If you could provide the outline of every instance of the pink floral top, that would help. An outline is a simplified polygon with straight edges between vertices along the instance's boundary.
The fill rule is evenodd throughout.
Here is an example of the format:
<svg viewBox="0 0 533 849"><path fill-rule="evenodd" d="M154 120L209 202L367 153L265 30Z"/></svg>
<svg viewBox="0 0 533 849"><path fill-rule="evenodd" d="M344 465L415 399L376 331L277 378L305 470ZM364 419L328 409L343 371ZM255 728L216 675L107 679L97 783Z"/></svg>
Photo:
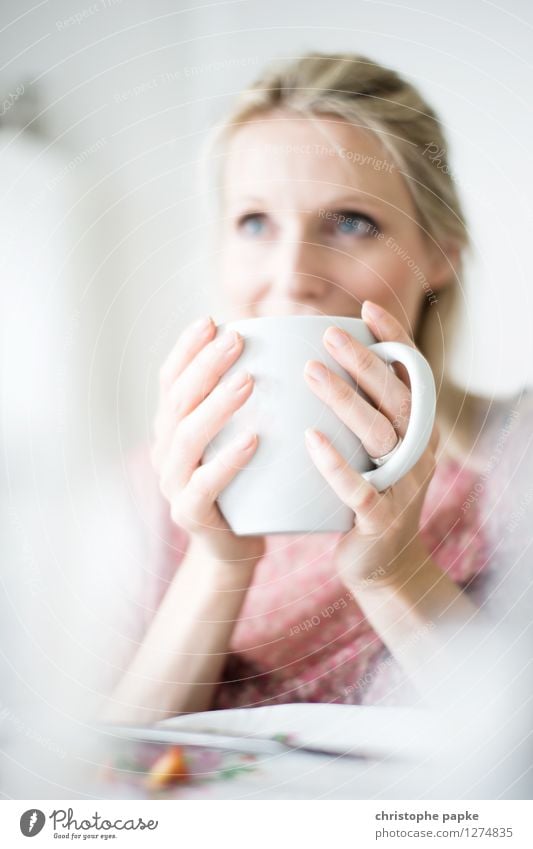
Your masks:
<svg viewBox="0 0 533 849"><path fill-rule="evenodd" d="M339 579L332 564L332 555L340 533L301 536L275 535L267 538L267 551L258 566L233 633L223 677L214 694L212 708L252 706L290 702L402 703L410 700L410 685L403 679L399 668L363 615L355 600ZM475 492L477 473L448 458L439 464L427 492L422 513L420 531L433 559L456 583L466 589L485 566L486 558L482 520L474 498L467 511L461 507ZM142 518L147 544L143 577L137 588L135 623L130 626L131 645L141 639L187 549L188 533L173 524L144 449L135 455L130 466L130 487L138 518Z"/></svg>

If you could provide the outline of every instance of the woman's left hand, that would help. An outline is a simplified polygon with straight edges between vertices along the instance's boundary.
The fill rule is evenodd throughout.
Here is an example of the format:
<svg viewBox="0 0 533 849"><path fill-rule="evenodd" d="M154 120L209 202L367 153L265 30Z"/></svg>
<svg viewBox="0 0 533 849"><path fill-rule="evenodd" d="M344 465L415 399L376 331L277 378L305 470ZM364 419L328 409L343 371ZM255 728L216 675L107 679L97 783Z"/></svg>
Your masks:
<svg viewBox="0 0 533 849"><path fill-rule="evenodd" d="M354 527L341 537L335 552L335 563L343 582L352 591L373 581L390 580L407 563L420 564L429 555L419 535L420 516L426 492L435 470L439 433L435 424L428 446L413 468L394 485L381 493L359 473L350 466L324 435L317 431L306 432L306 443L313 462L340 499L354 511ZM375 406L369 403L351 385L318 361L309 361L304 372L308 385L360 439L369 457L379 457L394 449L399 436L404 437L408 425L411 399L406 370L401 365L401 378L381 359L364 345L349 335L332 327L323 335L326 348L336 361L349 373ZM415 347L413 342L399 322L389 313L381 308L379 316L372 317L365 301L361 315L378 341L396 341Z"/></svg>

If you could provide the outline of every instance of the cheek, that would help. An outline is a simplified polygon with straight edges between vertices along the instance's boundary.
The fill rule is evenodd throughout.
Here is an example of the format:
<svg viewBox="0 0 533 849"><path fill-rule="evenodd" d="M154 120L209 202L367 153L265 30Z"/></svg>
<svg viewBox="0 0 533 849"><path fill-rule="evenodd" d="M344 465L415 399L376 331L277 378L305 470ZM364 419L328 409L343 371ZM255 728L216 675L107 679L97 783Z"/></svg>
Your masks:
<svg viewBox="0 0 533 849"><path fill-rule="evenodd" d="M375 257L375 268L384 278L393 284L400 285L409 278L409 268L407 260L411 257L406 249L404 260L398 251L388 247L386 241L380 244L380 245Z"/></svg>
<svg viewBox="0 0 533 849"><path fill-rule="evenodd" d="M419 288L407 260L397 255L383 243L370 250L360 251L359 256L352 256L349 262L338 264L333 276L347 294L361 303L366 299L375 301L400 320L405 322L405 312L410 316L416 307Z"/></svg>
<svg viewBox="0 0 533 849"><path fill-rule="evenodd" d="M342 274L337 274L336 278L345 290L361 301L367 298L379 302L384 306L403 290L405 284L402 276L403 268L398 269L388 259L379 256L367 257L362 257L352 260L350 264L342 270Z"/></svg>
<svg viewBox="0 0 533 849"><path fill-rule="evenodd" d="M405 259L383 243L377 248L366 255L361 255L360 259L356 261L355 266L356 273L352 277L353 281L357 280L357 288L361 287L367 292L373 292L376 299L384 302L392 302L410 295L409 294L413 285L413 275L410 263L410 255L406 254Z"/></svg>

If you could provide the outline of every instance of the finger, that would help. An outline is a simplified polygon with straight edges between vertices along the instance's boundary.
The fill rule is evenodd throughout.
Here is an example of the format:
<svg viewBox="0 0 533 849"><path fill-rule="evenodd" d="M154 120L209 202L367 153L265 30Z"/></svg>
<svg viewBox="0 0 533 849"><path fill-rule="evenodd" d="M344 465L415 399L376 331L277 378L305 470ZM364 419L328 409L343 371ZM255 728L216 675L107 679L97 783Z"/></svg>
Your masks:
<svg viewBox="0 0 533 849"><path fill-rule="evenodd" d="M160 384L164 390L168 390L186 367L213 336L215 325L211 317L207 316L196 321L188 326L180 336L171 352L166 359L160 371Z"/></svg>
<svg viewBox="0 0 533 849"><path fill-rule="evenodd" d="M371 328L378 341L396 341L410 346L411 347L416 347L411 337L400 322L390 313L382 307L374 302L365 300L362 307L362 318Z"/></svg>
<svg viewBox="0 0 533 849"><path fill-rule="evenodd" d="M198 467L194 472L185 493L188 500L190 499L191 509L198 511L202 509L206 503L210 505L216 501L222 491L242 468L250 461L257 448L258 442L257 434L245 432L240 434L227 446L208 462Z"/></svg>
<svg viewBox="0 0 533 849"><path fill-rule="evenodd" d="M372 457L381 457L393 449L398 441L398 435L388 418L372 406L342 378L318 361L308 361L305 366L304 375L312 391L333 410L339 418L361 441L366 452Z"/></svg>
<svg viewBox="0 0 533 849"><path fill-rule="evenodd" d="M402 437L405 433L410 413L411 393L405 384L379 356L349 334L337 327L331 325L324 335L324 342L329 352L335 359L352 377L357 384L387 418L397 426L397 431Z"/></svg>
<svg viewBox="0 0 533 849"><path fill-rule="evenodd" d="M175 420L179 421L188 415L213 389L221 377L241 354L243 347L243 340L238 332L231 330L223 333L205 346L189 364L175 382L169 393L169 406L171 414L175 416Z"/></svg>
<svg viewBox="0 0 533 849"><path fill-rule="evenodd" d="M199 526L214 529L227 529L227 525L219 510L214 507L216 501L222 491L239 471L249 462L257 447L257 435L246 432L241 434L206 464L199 467L192 476L187 487L176 492L162 490L170 502L172 519L178 526L193 530Z"/></svg>
<svg viewBox="0 0 533 849"><path fill-rule="evenodd" d="M235 361L242 351L242 337L233 331L221 335L200 350L197 356L193 358L169 391L164 392L154 424L154 434L158 444L157 453L164 456L169 449L177 424L206 397L216 384L220 377Z"/></svg>
<svg viewBox="0 0 533 849"><path fill-rule="evenodd" d="M351 467L329 441L325 435L309 427L305 432L305 440L312 460L325 479L340 499L344 503L353 510L357 517L358 526L367 533L377 532L381 525L383 497L361 474Z"/></svg>
<svg viewBox="0 0 533 849"><path fill-rule="evenodd" d="M397 341L412 347L416 347L412 338L399 321L390 313L382 307L374 302L367 300L362 304L362 318L367 324L378 341ZM410 385L407 370L403 364L394 362L393 367L399 378L408 386Z"/></svg>
<svg viewBox="0 0 533 849"><path fill-rule="evenodd" d="M240 370L224 381L190 414L177 426L170 451L170 467L176 486L181 487L185 486L199 463L208 444L232 416L234 412L242 406L251 394L253 387L253 380L250 374L244 370Z"/></svg>

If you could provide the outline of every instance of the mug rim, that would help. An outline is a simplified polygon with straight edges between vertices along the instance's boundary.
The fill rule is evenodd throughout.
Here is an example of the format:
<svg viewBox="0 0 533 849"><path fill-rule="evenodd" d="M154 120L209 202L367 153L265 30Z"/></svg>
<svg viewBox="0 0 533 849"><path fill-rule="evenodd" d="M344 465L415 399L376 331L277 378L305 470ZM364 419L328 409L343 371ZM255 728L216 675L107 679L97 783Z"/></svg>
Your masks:
<svg viewBox="0 0 533 849"><path fill-rule="evenodd" d="M249 322L280 322L293 320L295 319L309 321L320 321L327 320L332 322L341 321L353 321L361 323L367 327L366 322L360 317L340 315L330 315L326 314L321 316L301 315L269 316L250 317L233 319L221 322L218 326Z"/></svg>

